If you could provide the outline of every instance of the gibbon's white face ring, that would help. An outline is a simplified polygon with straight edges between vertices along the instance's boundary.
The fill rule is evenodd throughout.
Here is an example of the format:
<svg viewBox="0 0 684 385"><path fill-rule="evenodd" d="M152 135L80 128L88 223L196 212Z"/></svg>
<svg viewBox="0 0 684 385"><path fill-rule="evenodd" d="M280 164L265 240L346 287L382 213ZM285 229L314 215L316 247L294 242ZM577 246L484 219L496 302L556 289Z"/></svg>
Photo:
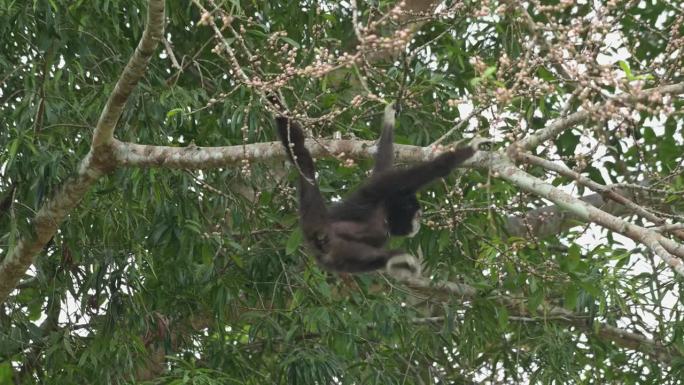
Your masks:
<svg viewBox="0 0 684 385"><path fill-rule="evenodd" d="M422 211L420 208L415 214L412 220L411 225L412 228L410 233L406 236L409 237L413 237L419 232L421 225L421 221Z"/></svg>

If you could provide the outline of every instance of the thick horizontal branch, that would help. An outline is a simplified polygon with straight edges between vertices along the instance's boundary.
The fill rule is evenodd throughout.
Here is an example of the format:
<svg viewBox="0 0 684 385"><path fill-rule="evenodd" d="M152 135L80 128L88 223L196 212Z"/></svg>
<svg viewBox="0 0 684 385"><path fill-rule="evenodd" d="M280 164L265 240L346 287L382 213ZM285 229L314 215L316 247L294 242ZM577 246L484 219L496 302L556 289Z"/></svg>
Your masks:
<svg viewBox="0 0 684 385"><path fill-rule="evenodd" d="M280 142L273 142L217 147L202 147L198 146L178 147L144 145L114 141L113 145L115 156L119 164L123 166L144 167L157 167L181 169L205 169L225 167L239 164L242 160L259 161L285 159L286 154ZM321 140L307 140L306 145L313 157L336 156L343 156L357 159L371 157L375 150L374 141L347 140ZM423 147L406 145L395 145L395 151L396 159L400 161L413 162L431 158L432 154Z"/></svg>
<svg viewBox="0 0 684 385"><path fill-rule="evenodd" d="M155 167L185 169L206 169L238 165L244 159L254 162L285 159L285 153L280 142L260 143L220 147L201 147L197 146L177 147L143 145L113 141L115 156L120 165L134 167ZM509 215L505 227L510 236L527 236L532 235L541 238L564 231L577 225L582 218L557 206L550 206L533 210L521 217ZM315 157L342 156L358 159L371 157L375 149L373 141L348 140L307 140L307 146ZM395 157L398 161L410 163L427 159L433 155L428 148L408 145L395 145ZM606 200L598 193L580 199L591 205L616 216L620 216L630 213L624 206ZM464 167L485 167L486 152L481 152L481 156L472 159L465 163ZM633 189L621 189L619 194L636 200L637 194ZM648 203L654 203L646 197Z"/></svg>

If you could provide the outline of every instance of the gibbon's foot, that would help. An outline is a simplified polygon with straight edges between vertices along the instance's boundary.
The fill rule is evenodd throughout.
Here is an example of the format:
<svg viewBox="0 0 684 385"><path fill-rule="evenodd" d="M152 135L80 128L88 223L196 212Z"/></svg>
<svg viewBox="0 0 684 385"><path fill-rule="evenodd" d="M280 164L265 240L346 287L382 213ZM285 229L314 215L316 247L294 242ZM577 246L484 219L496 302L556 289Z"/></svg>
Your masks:
<svg viewBox="0 0 684 385"><path fill-rule="evenodd" d="M387 272L393 277L398 280L406 280L412 278L416 278L421 276L421 267L419 262L416 258L409 254L401 254L390 258L386 265Z"/></svg>
<svg viewBox="0 0 684 385"><path fill-rule="evenodd" d="M486 151L490 149L489 148L493 142L494 141L490 138L486 138L477 136L470 140L469 145L476 151L481 150L480 146L483 145L487 145Z"/></svg>

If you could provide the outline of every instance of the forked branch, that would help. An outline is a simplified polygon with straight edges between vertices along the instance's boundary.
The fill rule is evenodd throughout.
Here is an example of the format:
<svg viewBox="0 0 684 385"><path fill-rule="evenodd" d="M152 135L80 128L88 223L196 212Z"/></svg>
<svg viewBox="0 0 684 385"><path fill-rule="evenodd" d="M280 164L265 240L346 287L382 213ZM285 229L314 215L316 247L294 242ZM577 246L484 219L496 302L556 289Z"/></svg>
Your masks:
<svg viewBox="0 0 684 385"><path fill-rule="evenodd" d="M162 35L164 18L164 0L149 0L147 24L137 49L122 73L112 94L102 112L93 135L93 140L90 151L82 160L75 176L66 181L54 196L45 201L30 223L30 234L21 234L15 247L10 250L0 264L0 303L4 302L33 262L36 255L40 253L54 235L67 214L75 208L93 184L105 173L117 167L118 163L112 152L113 132L125 104L133 89L141 78L153 52Z"/></svg>

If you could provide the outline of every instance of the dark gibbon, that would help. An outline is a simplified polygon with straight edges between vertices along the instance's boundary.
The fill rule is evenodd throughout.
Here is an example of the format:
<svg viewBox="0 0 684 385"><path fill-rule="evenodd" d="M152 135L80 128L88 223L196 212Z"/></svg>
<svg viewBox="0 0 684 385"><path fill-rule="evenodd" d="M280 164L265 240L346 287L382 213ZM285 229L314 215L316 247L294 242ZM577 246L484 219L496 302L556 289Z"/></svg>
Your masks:
<svg viewBox="0 0 684 385"><path fill-rule="evenodd" d="M305 145L305 137L300 125L284 116L276 116L278 134L291 162L295 165L300 174L298 187L300 224L306 244L314 254L319 265L326 270L335 272L360 273L384 269L398 279L405 279L421 275L420 261L401 250L385 248L390 236L415 236L420 226L421 209L416 194L419 189L434 180L448 175L453 169L475 154L474 144L445 152L432 159L407 168L393 168L393 132L395 123L394 108L389 105L385 110L382 132L378 142L371 176L343 200L328 207L317 185L313 160Z"/></svg>

